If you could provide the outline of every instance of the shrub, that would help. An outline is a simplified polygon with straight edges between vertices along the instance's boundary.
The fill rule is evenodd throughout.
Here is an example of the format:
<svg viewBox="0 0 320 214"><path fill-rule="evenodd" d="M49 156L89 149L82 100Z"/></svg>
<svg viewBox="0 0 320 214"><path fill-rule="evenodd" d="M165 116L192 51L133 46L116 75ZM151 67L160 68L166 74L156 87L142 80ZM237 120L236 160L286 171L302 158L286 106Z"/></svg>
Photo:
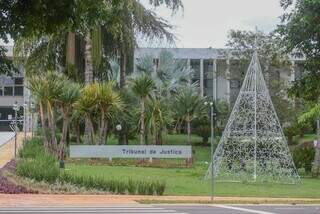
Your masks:
<svg viewBox="0 0 320 214"><path fill-rule="evenodd" d="M136 182L135 182L131 179L129 179L128 182L128 187L127 185L129 194L133 194L132 195L136 194L137 189L137 185Z"/></svg>
<svg viewBox="0 0 320 214"><path fill-rule="evenodd" d="M67 183L75 185L79 187L84 187L87 189L95 189L112 193L117 194L124 194L128 193L130 194L151 195L162 195L164 192L166 186L164 182L154 181L155 182L145 181L141 181L137 182L130 179L126 180L128 181L123 180L113 179L105 179L100 177L88 176L80 176L64 173L59 178L61 183Z"/></svg>
<svg viewBox="0 0 320 214"><path fill-rule="evenodd" d="M147 193L147 186L145 181L140 181L139 183L138 181L137 188L137 193L140 195L146 195Z"/></svg>
<svg viewBox="0 0 320 214"><path fill-rule="evenodd" d="M22 158L35 158L37 155L42 154L44 153L44 149L42 139L40 138L33 138L25 142L23 148L19 150L19 157Z"/></svg>
<svg viewBox="0 0 320 214"><path fill-rule="evenodd" d="M300 146L296 147L293 152L293 159L295 164L297 168L304 168L304 169L306 173L310 173L312 169L312 164L314 160L315 153L315 149L313 145L313 142L306 142Z"/></svg>
<svg viewBox="0 0 320 214"><path fill-rule="evenodd" d="M157 195L163 195L166 187L166 183L164 182L160 182L158 181L154 183L154 188L156 196Z"/></svg>
<svg viewBox="0 0 320 214"><path fill-rule="evenodd" d="M194 133L201 137L202 137L202 142L203 144L207 144L210 136L211 134L211 130L210 119L206 117L201 119L200 119L194 122L194 126L195 128Z"/></svg>
<svg viewBox="0 0 320 214"><path fill-rule="evenodd" d="M18 162L17 167L17 174L21 176L26 177L33 179L37 181L45 181L51 183L55 182L59 176L59 169L56 160L53 156L48 154L43 153L38 155L33 159L23 159Z"/></svg>

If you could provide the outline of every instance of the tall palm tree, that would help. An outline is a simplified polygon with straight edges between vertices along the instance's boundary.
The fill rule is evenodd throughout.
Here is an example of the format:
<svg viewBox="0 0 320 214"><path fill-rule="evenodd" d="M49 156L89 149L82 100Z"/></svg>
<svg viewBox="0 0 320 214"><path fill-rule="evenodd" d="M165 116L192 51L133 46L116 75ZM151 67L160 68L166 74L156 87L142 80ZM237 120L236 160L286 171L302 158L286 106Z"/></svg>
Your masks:
<svg viewBox="0 0 320 214"><path fill-rule="evenodd" d="M200 96L199 95L197 89L194 85L189 85L191 86L186 86L180 89L176 95L175 94L174 108L176 111L177 118L179 118L187 123L188 144L191 144L191 122L197 117L203 117L206 113L206 109L205 111L204 104L205 98Z"/></svg>
<svg viewBox="0 0 320 214"><path fill-rule="evenodd" d="M62 114L63 119L62 136L59 143L58 156L60 160L63 160L65 155L66 142L68 129L69 128L70 118L75 104L79 98L80 96L80 92L81 88L80 85L69 80L62 80L63 82L62 88L62 92L57 96L56 101L60 108L60 110Z"/></svg>
<svg viewBox="0 0 320 214"><path fill-rule="evenodd" d="M145 144L145 126L146 110L145 106L146 102L146 99L151 96L153 91L155 88L155 84L153 80L152 80L150 76L144 73L142 73L138 75L134 77L133 77L131 85L133 93L140 98L140 144L143 145Z"/></svg>
<svg viewBox="0 0 320 214"><path fill-rule="evenodd" d="M64 80L62 75L55 72L49 71L44 75L40 76L38 75L34 75L28 78L29 86L28 86L32 92L38 102L39 106L40 112L41 123L44 130L45 142L46 149L50 150L55 153L57 151L56 128L56 123L55 118L56 120L55 110L57 97L63 92L63 82Z"/></svg>
<svg viewBox="0 0 320 214"><path fill-rule="evenodd" d="M87 85L82 89L80 99L76 102L75 107L79 115L83 115L84 116L87 123L89 123L88 128L89 128L89 132L87 136L85 136L90 144L94 144L94 138L95 134L94 125L94 117L97 111L97 104L99 87L97 83L93 84Z"/></svg>
<svg viewBox="0 0 320 214"><path fill-rule="evenodd" d="M100 131L100 136L99 134L100 143L98 144L104 144L106 143L106 139L108 126L108 120L114 118L114 117L118 111L122 109L123 104L121 100L120 95L115 91L114 90L114 82L110 82L106 83L102 83L98 85L98 101L97 101L100 117L100 125L99 123Z"/></svg>

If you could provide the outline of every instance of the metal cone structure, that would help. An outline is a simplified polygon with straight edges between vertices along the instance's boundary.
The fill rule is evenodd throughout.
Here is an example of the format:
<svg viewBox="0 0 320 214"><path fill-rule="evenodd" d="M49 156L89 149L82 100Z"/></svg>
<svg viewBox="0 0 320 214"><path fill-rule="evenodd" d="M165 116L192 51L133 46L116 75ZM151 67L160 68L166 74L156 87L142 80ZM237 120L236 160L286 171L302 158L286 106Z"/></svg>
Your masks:
<svg viewBox="0 0 320 214"><path fill-rule="evenodd" d="M297 172L278 118L271 100L262 72L257 53L255 52L253 56L238 96L220 141L215 151L213 158L213 167L209 167L205 178L211 178L211 169L213 169L213 175L217 181L230 182L267 182L296 183L301 180Z"/></svg>

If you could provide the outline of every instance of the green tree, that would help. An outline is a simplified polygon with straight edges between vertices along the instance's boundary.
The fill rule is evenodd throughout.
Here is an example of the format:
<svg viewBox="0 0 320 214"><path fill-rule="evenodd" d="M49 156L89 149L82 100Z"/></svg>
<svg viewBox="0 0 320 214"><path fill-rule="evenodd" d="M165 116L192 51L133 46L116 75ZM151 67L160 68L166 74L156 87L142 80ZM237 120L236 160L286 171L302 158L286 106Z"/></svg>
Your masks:
<svg viewBox="0 0 320 214"><path fill-rule="evenodd" d="M109 82L107 83L103 83L98 85L98 98L97 102L99 111L100 119L99 128L100 126L100 133L99 137L100 141L100 144L105 144L108 130L108 121L112 119L115 119L115 117L120 110L122 110L123 105L122 101L118 92L114 91L114 84L113 82Z"/></svg>
<svg viewBox="0 0 320 214"><path fill-rule="evenodd" d="M59 107L62 114L63 120L62 135L59 143L58 156L60 160L63 160L65 156L66 143L68 130L69 130L69 126L72 113L73 109L74 111L74 106L80 97L81 86L78 84L71 81L67 79L65 79L61 81L63 81L61 93L57 95L56 101Z"/></svg>
<svg viewBox="0 0 320 214"><path fill-rule="evenodd" d="M143 145L145 144L145 132L146 106L146 102L147 98L152 96L152 92L153 93L155 88L155 84L151 77L145 73L141 73L141 74L136 75L132 78L131 87L134 94L139 97L140 101L140 144Z"/></svg>
<svg viewBox="0 0 320 214"><path fill-rule="evenodd" d="M205 116L207 112L205 106L204 107L205 98L200 96L199 96L197 87L193 85L188 85L180 88L175 96L175 100L173 103L175 111L176 117L183 121L187 123L188 144L191 144L191 122L196 118L200 118Z"/></svg>
<svg viewBox="0 0 320 214"><path fill-rule="evenodd" d="M60 74L50 71L48 71L45 75L39 76L32 76L28 78L29 85L28 86L39 105L40 112L40 116L41 124L43 129L45 140L45 147L47 151L51 151L52 153L57 154L57 150L56 127L56 116L57 100L58 96L63 93L62 88L63 90L64 77Z"/></svg>
<svg viewBox="0 0 320 214"><path fill-rule="evenodd" d="M292 54L296 56L305 58L305 72L303 72L302 76L299 80L295 81L293 86L290 90L290 94L295 97L300 98L307 102L310 107L310 111L301 117L300 120L305 120L306 118L315 120L319 120L320 116L319 112L320 88L319 82L320 78L319 67L320 69L320 33L319 35L320 23L319 21L320 17L320 2L317 0L299 0L295 1L289 0L281 0L281 4L285 10L285 12L282 18L282 23L277 30L282 37L282 41L286 49L285 49L287 53ZM318 176L320 173L320 147L318 144L316 151L314 166L315 172Z"/></svg>

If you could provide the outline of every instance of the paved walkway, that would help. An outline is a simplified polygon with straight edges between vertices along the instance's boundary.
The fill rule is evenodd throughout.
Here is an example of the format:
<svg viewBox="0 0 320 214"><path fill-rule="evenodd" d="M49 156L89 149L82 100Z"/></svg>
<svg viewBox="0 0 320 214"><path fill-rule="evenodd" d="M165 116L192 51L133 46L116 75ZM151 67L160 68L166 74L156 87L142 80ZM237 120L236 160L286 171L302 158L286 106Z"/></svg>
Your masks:
<svg viewBox="0 0 320 214"><path fill-rule="evenodd" d="M2 132L0 132L0 168L1 168L14 157L14 133ZM23 132L19 132L17 136L17 142L18 150L19 148L22 144L24 136L24 134Z"/></svg>
<svg viewBox="0 0 320 214"><path fill-rule="evenodd" d="M204 196L138 196L116 195L57 195L35 194L18 194L14 195L6 194L0 194L0 207L46 207L79 206L92 206L90 207L98 206L102 206L120 204L138 204L138 201L145 200L168 202L170 203L187 202L194 203L198 201L208 202L210 199L210 197ZM311 203L309 202L320 204L320 199L314 199L273 198L265 198L243 197L215 197L215 203L241 203L246 204L251 203L259 203L263 204L274 203L282 204L295 203Z"/></svg>
<svg viewBox="0 0 320 214"><path fill-rule="evenodd" d="M4 144L14 137L14 132L0 132L0 146Z"/></svg>

